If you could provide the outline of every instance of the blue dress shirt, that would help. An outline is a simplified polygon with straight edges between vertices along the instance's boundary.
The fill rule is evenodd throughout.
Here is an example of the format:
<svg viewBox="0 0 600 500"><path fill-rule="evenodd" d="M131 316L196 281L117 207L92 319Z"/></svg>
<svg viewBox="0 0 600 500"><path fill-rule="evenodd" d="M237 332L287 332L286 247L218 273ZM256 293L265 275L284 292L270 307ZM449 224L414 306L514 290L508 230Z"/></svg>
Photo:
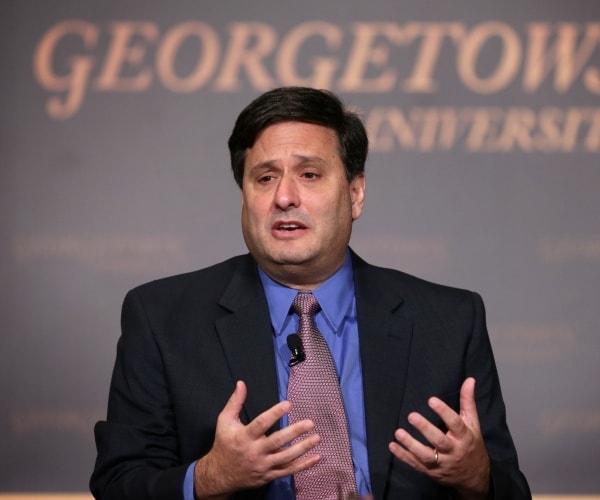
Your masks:
<svg viewBox="0 0 600 500"><path fill-rule="evenodd" d="M344 263L338 271L313 292L322 309L314 316L317 327L324 337L330 349L338 375L347 416L356 481L359 495L365 495L371 492L368 464L362 372L360 361L356 306L352 266L349 251ZM259 267L259 272L268 303L273 332L280 401L287 399L287 388L290 370L289 366L290 352L287 346L287 335L298 332L299 318L290 308L298 291L284 286L272 280ZM267 494L267 499L273 500L294 499L293 477L289 476L272 481ZM184 484L184 500L193 500L193 470L195 463L188 468ZM282 418L281 427L288 425L287 415Z"/></svg>

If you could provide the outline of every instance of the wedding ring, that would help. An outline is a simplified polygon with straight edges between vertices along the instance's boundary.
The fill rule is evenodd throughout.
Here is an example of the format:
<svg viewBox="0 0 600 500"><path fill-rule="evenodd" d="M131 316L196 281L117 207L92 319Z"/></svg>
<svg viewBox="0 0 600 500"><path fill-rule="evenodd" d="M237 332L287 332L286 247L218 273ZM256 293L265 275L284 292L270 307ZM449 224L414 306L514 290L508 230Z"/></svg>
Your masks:
<svg viewBox="0 0 600 500"><path fill-rule="evenodd" d="M439 456L438 451L435 447L434 449L435 465L439 465Z"/></svg>

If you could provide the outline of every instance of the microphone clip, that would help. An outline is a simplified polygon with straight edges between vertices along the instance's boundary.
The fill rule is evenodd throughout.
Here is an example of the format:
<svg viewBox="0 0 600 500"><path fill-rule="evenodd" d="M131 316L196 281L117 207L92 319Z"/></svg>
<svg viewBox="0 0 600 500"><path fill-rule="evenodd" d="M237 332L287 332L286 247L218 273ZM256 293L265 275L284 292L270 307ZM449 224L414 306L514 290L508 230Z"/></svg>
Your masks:
<svg viewBox="0 0 600 500"><path fill-rule="evenodd" d="M289 362L289 366L292 367L302 362L306 359L306 355L303 349L302 342L300 338L297 334L290 334L287 338L287 345L291 352L291 357Z"/></svg>

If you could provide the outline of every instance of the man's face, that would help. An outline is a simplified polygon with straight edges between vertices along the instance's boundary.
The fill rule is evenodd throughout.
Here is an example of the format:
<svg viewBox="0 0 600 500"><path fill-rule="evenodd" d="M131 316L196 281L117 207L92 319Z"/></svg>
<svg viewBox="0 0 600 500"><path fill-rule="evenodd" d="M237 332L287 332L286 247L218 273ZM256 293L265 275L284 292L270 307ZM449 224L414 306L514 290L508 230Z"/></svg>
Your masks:
<svg viewBox="0 0 600 500"><path fill-rule="evenodd" d="M339 269L343 262L350 237L352 222L361 215L364 201L365 179L361 174L349 183L339 153L338 140L334 131L322 126L298 122L285 122L267 127L246 154L242 190L242 228L245 241L251 253L265 272L278 282L295 288L314 289Z"/></svg>

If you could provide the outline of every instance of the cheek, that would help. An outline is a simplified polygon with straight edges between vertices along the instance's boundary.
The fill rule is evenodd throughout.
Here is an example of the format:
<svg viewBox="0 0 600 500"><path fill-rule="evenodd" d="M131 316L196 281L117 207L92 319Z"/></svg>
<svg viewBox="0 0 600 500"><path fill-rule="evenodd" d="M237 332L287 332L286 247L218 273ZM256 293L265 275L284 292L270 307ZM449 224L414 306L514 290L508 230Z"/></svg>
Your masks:
<svg viewBox="0 0 600 500"><path fill-rule="evenodd" d="M242 220L247 224L253 226L258 226L264 218L265 211L261 205L257 200L246 197L242 201Z"/></svg>
<svg viewBox="0 0 600 500"><path fill-rule="evenodd" d="M345 191L342 191L338 199L338 204L337 209L338 215L338 219L343 220L347 220L349 216L351 219L354 215L355 209L349 192Z"/></svg>
<svg viewBox="0 0 600 500"><path fill-rule="evenodd" d="M336 200L331 200L329 204L322 204L316 209L319 211L313 213L318 221L320 221L321 230L325 231L330 238L335 239L340 232L346 227L349 221L350 213L350 207L346 200L339 198Z"/></svg>

